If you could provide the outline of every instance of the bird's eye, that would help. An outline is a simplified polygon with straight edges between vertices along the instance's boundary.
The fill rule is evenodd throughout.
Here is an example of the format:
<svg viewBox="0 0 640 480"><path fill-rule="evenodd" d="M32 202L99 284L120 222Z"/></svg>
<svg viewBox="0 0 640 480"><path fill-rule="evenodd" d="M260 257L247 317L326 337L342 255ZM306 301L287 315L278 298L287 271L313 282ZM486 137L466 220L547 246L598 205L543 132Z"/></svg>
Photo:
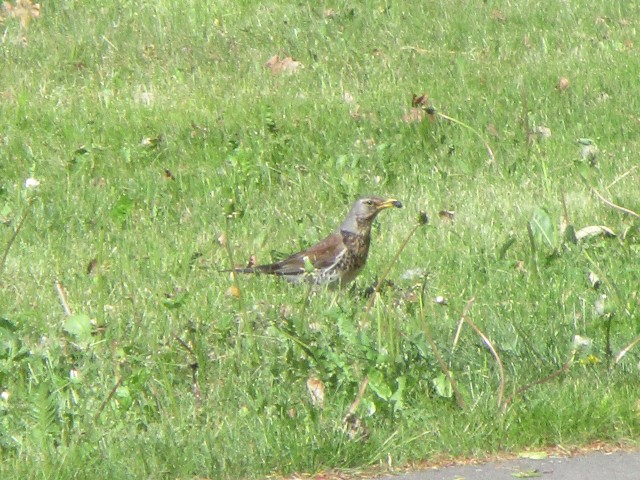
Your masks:
<svg viewBox="0 0 640 480"><path fill-rule="evenodd" d="M368 206L372 206L373 205L373 201L369 199L365 200L364 199L364 204Z"/></svg>

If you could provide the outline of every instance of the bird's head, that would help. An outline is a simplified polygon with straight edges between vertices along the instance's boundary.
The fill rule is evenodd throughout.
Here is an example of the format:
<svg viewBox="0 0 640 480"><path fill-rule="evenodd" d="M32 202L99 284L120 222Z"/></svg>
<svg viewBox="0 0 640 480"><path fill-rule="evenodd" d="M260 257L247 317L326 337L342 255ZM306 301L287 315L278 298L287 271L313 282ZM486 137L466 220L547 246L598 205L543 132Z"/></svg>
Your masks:
<svg viewBox="0 0 640 480"><path fill-rule="evenodd" d="M402 208L402 203L396 199L390 198L387 199L375 196L367 196L359 199L354 203L346 218L340 227L341 230L355 233L359 233L364 228L368 230L378 213L385 209L393 207L398 208Z"/></svg>

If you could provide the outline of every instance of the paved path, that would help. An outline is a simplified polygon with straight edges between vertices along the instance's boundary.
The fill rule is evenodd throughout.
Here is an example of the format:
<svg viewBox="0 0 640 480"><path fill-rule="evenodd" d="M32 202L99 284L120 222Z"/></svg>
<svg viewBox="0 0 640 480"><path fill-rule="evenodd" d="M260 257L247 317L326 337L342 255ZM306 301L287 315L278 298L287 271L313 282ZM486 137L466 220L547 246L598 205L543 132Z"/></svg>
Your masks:
<svg viewBox="0 0 640 480"><path fill-rule="evenodd" d="M482 465L455 466L428 470L395 476L388 476L382 477L378 480L512 480L520 478L536 478L544 480L640 480L640 451L619 451L611 453L596 452L573 457L555 457L551 456L542 460L535 460L522 458L489 463Z"/></svg>

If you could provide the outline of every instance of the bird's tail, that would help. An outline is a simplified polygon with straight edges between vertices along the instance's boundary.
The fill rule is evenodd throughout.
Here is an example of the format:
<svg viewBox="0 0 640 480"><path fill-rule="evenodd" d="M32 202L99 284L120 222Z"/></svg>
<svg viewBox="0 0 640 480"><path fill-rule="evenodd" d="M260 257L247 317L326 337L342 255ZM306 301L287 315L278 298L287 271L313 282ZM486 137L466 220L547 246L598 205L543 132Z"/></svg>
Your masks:
<svg viewBox="0 0 640 480"><path fill-rule="evenodd" d="M262 265L251 267L239 267L227 271L232 271L236 273L249 274L274 274L278 273L277 270L276 264L271 264L267 265Z"/></svg>

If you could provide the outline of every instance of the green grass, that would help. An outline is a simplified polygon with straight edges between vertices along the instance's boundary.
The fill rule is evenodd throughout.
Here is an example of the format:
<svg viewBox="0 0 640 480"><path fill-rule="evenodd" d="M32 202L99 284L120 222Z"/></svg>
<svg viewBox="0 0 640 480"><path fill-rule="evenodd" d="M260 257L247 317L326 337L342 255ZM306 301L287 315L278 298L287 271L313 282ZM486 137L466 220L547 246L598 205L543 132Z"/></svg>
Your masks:
<svg viewBox="0 0 640 480"><path fill-rule="evenodd" d="M578 446L597 441L635 445L640 431L640 349L634 348L616 365L611 359L640 333L639 221L592 196L591 187L619 205L640 213L637 189L640 180L637 85L640 7L631 2L417 2L413 6L379 1L281 4L253 2L113 2L105 6L71 0L47 3L25 31L13 17L0 22L0 254L7 253L0 276L0 476L10 478L259 478L269 474L393 465L440 456L474 456L555 445ZM239 277L240 299L229 295L228 252L216 240L224 232L237 264L256 254L263 263L318 241L335 227L357 195L369 193L399 197L407 208L382 213L375 227L370 261L353 290L316 293L266 277ZM473 131L445 120L404 123L412 95L426 92L434 108L485 135L496 157L490 163L483 142ZM470 298L476 298L467 315L491 341L504 365L506 397L530 384L503 412L498 405L499 374L496 362L479 336L466 324L454 349L456 326ZM394 286L386 288L368 314L365 291L385 269L413 228L419 211L428 212L432 223L417 230L388 275ZM592 237L575 244L559 232L564 201L571 226L607 225L618 237ZM367 438L351 440L341 424L366 375L370 382L356 413L366 424ZM305 67L291 75L272 75L263 65L273 54L296 57ZM431 334L467 406L458 406L426 337ZM574 335L592 339L566 371L539 384L532 384L558 371L572 356ZM313 407L306 384L312 376L325 383L325 408ZM581 157L580 137L593 140L599 149L595 166ZM551 138L527 142L528 131L541 126L551 129ZM54 284L63 284L72 316L66 315ZM597 291L589 284L588 273L595 272L603 283ZM437 216L444 209L456 211L453 224ZM607 294L604 316L594 307L602 294ZM36 189L24 189L28 176L42 182ZM564 92L555 88L562 76L571 82ZM402 275L412 268L424 273L411 278ZM195 363L199 398L193 392Z"/></svg>

